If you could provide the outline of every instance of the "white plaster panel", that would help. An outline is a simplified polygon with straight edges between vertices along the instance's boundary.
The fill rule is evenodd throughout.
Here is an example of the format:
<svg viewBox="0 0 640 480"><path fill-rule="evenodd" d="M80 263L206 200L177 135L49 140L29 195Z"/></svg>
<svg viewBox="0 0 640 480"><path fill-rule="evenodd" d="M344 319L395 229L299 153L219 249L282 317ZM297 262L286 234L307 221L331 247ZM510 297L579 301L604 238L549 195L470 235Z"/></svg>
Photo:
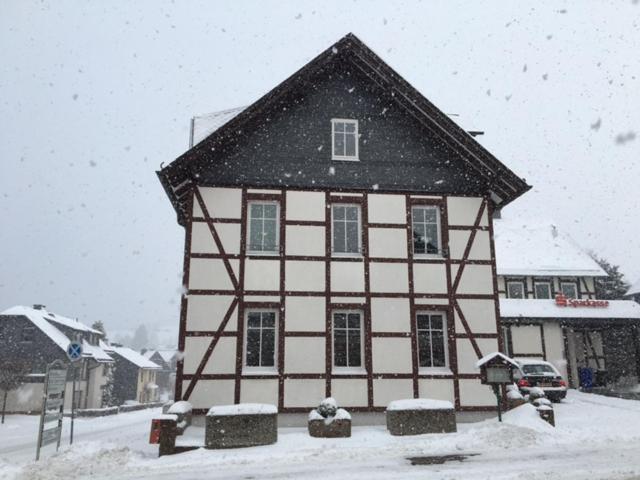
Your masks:
<svg viewBox="0 0 640 480"><path fill-rule="evenodd" d="M542 346L541 331L539 325L511 325L511 334L513 349L513 354L517 356L519 354L537 353L541 354L543 353Z"/></svg>
<svg viewBox="0 0 640 480"><path fill-rule="evenodd" d="M367 380L361 379L332 379L331 384L331 396L336 399L339 407L366 407L368 403L367 384Z"/></svg>
<svg viewBox="0 0 640 480"><path fill-rule="evenodd" d="M393 298L371 298L371 316L372 330L375 332L409 332L411 328L410 307L409 299Z"/></svg>
<svg viewBox="0 0 640 480"><path fill-rule="evenodd" d="M278 404L278 380L276 379L271 380L262 379L258 380L241 380L241 390L240 399L241 403L258 403L269 404L277 406Z"/></svg>
<svg viewBox="0 0 640 480"><path fill-rule="evenodd" d="M323 256L326 254L325 247L325 228L317 226L292 226L288 225L286 228L286 255L314 256Z"/></svg>
<svg viewBox="0 0 640 480"><path fill-rule="evenodd" d="M373 388L374 406L383 407L387 407L390 402L396 400L413 398L413 384L411 379L373 379Z"/></svg>
<svg viewBox="0 0 640 480"><path fill-rule="evenodd" d="M245 259L245 270L244 285L246 290L255 290L278 291L280 288L280 264L279 260L265 259Z"/></svg>
<svg viewBox="0 0 640 480"><path fill-rule="evenodd" d="M284 407L317 407L322 400L326 397L325 380L300 379L285 379L284 390Z"/></svg>
<svg viewBox="0 0 640 480"><path fill-rule="evenodd" d="M285 340L285 373L325 373L325 355L326 341L324 337L287 337Z"/></svg>
<svg viewBox="0 0 640 480"><path fill-rule="evenodd" d="M469 255L470 260L491 260L490 239L489 232L487 231L477 230L474 241L471 249Z"/></svg>
<svg viewBox="0 0 640 480"><path fill-rule="evenodd" d="M497 333L497 326L494 300L480 299L458 299L458 303L472 332L477 333ZM464 331L458 329L456 326L456 331Z"/></svg>
<svg viewBox="0 0 640 480"><path fill-rule="evenodd" d="M496 398L490 386L481 384L480 380L465 379L459 381L460 401L462 406L496 406Z"/></svg>
<svg viewBox="0 0 640 480"><path fill-rule="evenodd" d="M211 338L203 337L185 337L185 345L183 361L183 374L194 374L203 358L205 352L211 342Z"/></svg>
<svg viewBox="0 0 640 480"><path fill-rule="evenodd" d="M406 200L404 195L382 194L370 194L367 199L368 205L368 219L370 223L389 223L406 224Z"/></svg>
<svg viewBox="0 0 640 480"><path fill-rule="evenodd" d="M414 277L414 293L422 293L445 294L447 293L447 289L446 264L424 264L414 263L413 267Z"/></svg>
<svg viewBox="0 0 640 480"><path fill-rule="evenodd" d="M287 220L320 221L325 221L326 210L325 201L325 192L287 191L286 214Z"/></svg>
<svg viewBox="0 0 640 480"><path fill-rule="evenodd" d="M366 302L366 301L365 297L350 297L332 296L330 300L332 304L333 303L343 303L358 304L362 306L363 309Z"/></svg>
<svg viewBox="0 0 640 480"><path fill-rule="evenodd" d="M234 403L235 384L235 380L199 380L196 384L189 401L195 409L208 409L212 406L217 405L229 405ZM185 380L183 383L183 391L185 391L190 382Z"/></svg>
<svg viewBox="0 0 640 480"><path fill-rule="evenodd" d="M408 274L407 265L403 263L380 263L372 262L370 265L370 292L404 293L408 292Z"/></svg>
<svg viewBox="0 0 640 480"><path fill-rule="evenodd" d="M420 398L424 398L449 401L453 404L455 404L454 382L450 379L419 379L418 381Z"/></svg>
<svg viewBox="0 0 640 480"><path fill-rule="evenodd" d="M456 260L462 259L470 236L470 231L466 230L449 230L449 246L450 258Z"/></svg>
<svg viewBox="0 0 640 480"><path fill-rule="evenodd" d="M369 254L371 257L394 258L407 258L407 234L406 229L394 228L390 229L380 228L369 228Z"/></svg>
<svg viewBox="0 0 640 480"><path fill-rule="evenodd" d="M492 269L490 265L473 265L465 264L456 293L461 294L494 294Z"/></svg>
<svg viewBox="0 0 640 480"><path fill-rule="evenodd" d="M560 372L565 379L567 379L567 364L564 351L564 341L562 331L562 329L559 324L551 322L544 322L543 326L544 330L544 337L547 361L553 364Z"/></svg>
<svg viewBox="0 0 640 480"><path fill-rule="evenodd" d="M398 338L392 337L382 338L376 337L372 339L372 347L373 369L374 375L380 373L412 373L411 344L411 340L409 337L405 338Z"/></svg>
<svg viewBox="0 0 640 480"><path fill-rule="evenodd" d="M289 291L325 291L325 263L322 261L286 261L285 268L285 289Z"/></svg>
<svg viewBox="0 0 640 480"><path fill-rule="evenodd" d="M188 295L186 330L213 331L217 330L234 298L233 296L223 295L207 296L209 295ZM235 331L237 324L236 320L237 314L237 306L228 322L225 330L230 331Z"/></svg>
<svg viewBox="0 0 640 480"><path fill-rule="evenodd" d="M254 302L258 303L263 302L280 303L280 295L261 295L244 295L243 299L245 303L249 303Z"/></svg>
<svg viewBox="0 0 640 480"><path fill-rule="evenodd" d="M206 374L224 374L235 373L236 369L236 346L237 342L235 337L221 337L216 344L203 371ZM208 338L209 343L212 341Z"/></svg>
<svg viewBox="0 0 640 480"><path fill-rule="evenodd" d="M416 298L413 302L417 305L447 305L448 307L449 302L448 298Z"/></svg>
<svg viewBox="0 0 640 480"><path fill-rule="evenodd" d="M207 223L201 222L192 222L191 227L191 253L218 253L218 250Z"/></svg>
<svg viewBox="0 0 640 480"><path fill-rule="evenodd" d="M464 374L478 374L481 372L475 367L476 363L479 359L474 350L470 340L465 338L456 340L458 363L458 372ZM490 353L498 351L498 344L497 339L482 339L476 338L475 340L481 352L481 356L484 356Z"/></svg>
<svg viewBox="0 0 640 480"><path fill-rule="evenodd" d="M197 290L229 290L234 288L223 261L220 259L214 259L190 258L189 283L189 288ZM229 260L230 263L237 279L237 260Z"/></svg>
<svg viewBox="0 0 640 480"><path fill-rule="evenodd" d="M364 266L363 262L347 262L333 261L331 264L331 292L359 292L364 291Z"/></svg>
<svg viewBox="0 0 640 480"><path fill-rule="evenodd" d="M285 310L286 314L285 323L285 329L288 331L324 331L326 327L326 299L323 297L299 297L287 296L285 299Z"/></svg>
<svg viewBox="0 0 640 480"><path fill-rule="evenodd" d="M478 197L447 197L447 202L448 224L455 226L470 226L474 224L476 218L483 199Z"/></svg>
<svg viewBox="0 0 640 480"><path fill-rule="evenodd" d="M199 187L203 200L211 218L235 218L239 219L241 216L242 192L240 188ZM194 200L194 205L198 202Z"/></svg>

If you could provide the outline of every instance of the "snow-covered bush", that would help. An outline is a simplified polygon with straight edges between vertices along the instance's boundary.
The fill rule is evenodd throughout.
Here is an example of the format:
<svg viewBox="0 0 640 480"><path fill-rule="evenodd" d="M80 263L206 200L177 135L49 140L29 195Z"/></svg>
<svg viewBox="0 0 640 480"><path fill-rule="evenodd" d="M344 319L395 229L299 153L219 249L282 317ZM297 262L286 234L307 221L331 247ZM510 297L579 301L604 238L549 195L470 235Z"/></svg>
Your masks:
<svg viewBox="0 0 640 480"><path fill-rule="evenodd" d="M532 403L536 400L542 398L546 398L546 394L545 393L541 388L537 387L531 387L529 391L528 400Z"/></svg>
<svg viewBox="0 0 640 480"><path fill-rule="evenodd" d="M346 410L339 408L335 399L330 397L323 400L317 408L310 411L308 418L308 425L310 436L315 437L333 438L340 437L350 437L351 433L351 416Z"/></svg>
<svg viewBox="0 0 640 480"><path fill-rule="evenodd" d="M328 397L323 400L317 408L317 412L324 418L334 417L338 409L337 403L335 399L331 397Z"/></svg>

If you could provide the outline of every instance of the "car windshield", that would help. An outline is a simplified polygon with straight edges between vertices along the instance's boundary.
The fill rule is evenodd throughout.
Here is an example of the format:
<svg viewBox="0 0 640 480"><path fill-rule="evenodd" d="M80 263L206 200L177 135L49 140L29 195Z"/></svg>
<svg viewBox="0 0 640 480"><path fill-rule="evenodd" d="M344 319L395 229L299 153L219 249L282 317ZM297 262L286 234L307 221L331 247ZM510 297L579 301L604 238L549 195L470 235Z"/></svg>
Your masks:
<svg viewBox="0 0 640 480"><path fill-rule="evenodd" d="M525 374L536 374L540 375L551 374L555 375L556 373L553 368L549 365L543 364L532 364L530 365L526 365L522 366L522 369Z"/></svg>

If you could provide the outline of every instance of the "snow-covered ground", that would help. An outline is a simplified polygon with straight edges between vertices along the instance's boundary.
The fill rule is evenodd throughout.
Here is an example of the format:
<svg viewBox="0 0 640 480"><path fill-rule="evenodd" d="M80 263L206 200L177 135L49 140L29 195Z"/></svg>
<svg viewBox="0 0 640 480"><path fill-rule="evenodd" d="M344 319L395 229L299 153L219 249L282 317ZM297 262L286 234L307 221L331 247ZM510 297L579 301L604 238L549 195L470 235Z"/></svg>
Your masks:
<svg viewBox="0 0 640 480"><path fill-rule="evenodd" d="M140 411L106 418L79 420L76 426L76 443L68 448L68 432L65 432L66 446L56 455L47 451L40 463L33 462L36 417L10 416L7 425L0 427L0 478L32 479L75 478L221 479L286 478L307 480L333 478L346 479L484 479L550 478L565 479L638 479L640 472L640 402L610 398L570 391L567 400L555 407L558 427L554 429L537 418L532 410L521 408L505 415L505 424L490 420L473 424L460 424L458 433L393 438L383 427L355 427L350 439L318 439L309 437L305 429L280 429L278 444L271 446L213 451L202 449L170 457L156 458L158 448L147 444L150 420L158 411ZM462 462L450 462L440 465L412 466L406 457L478 453Z"/></svg>

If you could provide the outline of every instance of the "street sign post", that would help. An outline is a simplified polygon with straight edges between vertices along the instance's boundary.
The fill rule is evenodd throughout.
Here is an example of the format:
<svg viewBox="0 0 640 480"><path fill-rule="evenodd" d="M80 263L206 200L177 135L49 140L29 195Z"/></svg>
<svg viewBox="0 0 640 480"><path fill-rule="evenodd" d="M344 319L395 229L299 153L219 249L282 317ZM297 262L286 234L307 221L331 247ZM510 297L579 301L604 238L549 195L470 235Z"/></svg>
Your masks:
<svg viewBox="0 0 640 480"><path fill-rule="evenodd" d="M512 359L501 353L496 352L481 359L476 363L476 367L480 369L481 377L481 383L491 385L497 400L498 418L500 422L502 421L501 402L501 396L500 391L503 386L513 383L513 369L519 367Z"/></svg>
<svg viewBox="0 0 640 480"><path fill-rule="evenodd" d="M73 444L75 414L76 406L76 385L78 365L73 365L72 399L71 421L70 436L70 444ZM82 360L83 348L82 343L78 342L71 342L67 348L67 356L72 363L73 364L81 360ZM80 365L81 370L84 366L84 362L83 361Z"/></svg>
<svg viewBox="0 0 640 480"><path fill-rule="evenodd" d="M59 448L62 428L65 388L67 375L67 367L61 360L57 360L47 366L46 376L43 388L43 403L40 420L37 444L36 460L39 460L41 448L46 445L56 443L56 450Z"/></svg>

